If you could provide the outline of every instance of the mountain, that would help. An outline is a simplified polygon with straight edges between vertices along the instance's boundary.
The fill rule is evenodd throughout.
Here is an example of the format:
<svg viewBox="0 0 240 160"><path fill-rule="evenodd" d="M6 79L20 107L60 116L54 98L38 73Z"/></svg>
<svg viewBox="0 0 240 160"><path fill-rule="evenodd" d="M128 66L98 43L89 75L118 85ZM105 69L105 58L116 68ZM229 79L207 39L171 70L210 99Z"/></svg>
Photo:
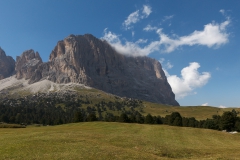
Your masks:
<svg viewBox="0 0 240 160"><path fill-rule="evenodd" d="M6 56L5 51L4 53L4 49L3 51L1 47L0 48L0 80L5 78L8 77L14 73L15 67L15 63L14 59L10 56Z"/></svg>
<svg viewBox="0 0 240 160"><path fill-rule="evenodd" d="M30 85L40 81L47 80L58 84L75 83L82 84L88 86L110 93L123 97L145 100L147 101L178 106L179 105L171 88L163 71L161 65L157 60L146 57L135 57L127 56L117 53L106 41L98 39L88 33L84 35L71 35L63 40L59 41L50 55L49 61L44 63L38 53L31 50L25 51L21 56L17 57L15 70L16 72L16 78L20 80L23 78L27 80Z"/></svg>
<svg viewBox="0 0 240 160"><path fill-rule="evenodd" d="M28 79L32 78L32 76L35 72L38 66L39 65L43 63L41 58L38 52L35 53L34 50L31 49L31 50L24 51L20 57L18 56L17 55L16 62L15 70L16 72L16 78L19 79L23 78Z"/></svg>

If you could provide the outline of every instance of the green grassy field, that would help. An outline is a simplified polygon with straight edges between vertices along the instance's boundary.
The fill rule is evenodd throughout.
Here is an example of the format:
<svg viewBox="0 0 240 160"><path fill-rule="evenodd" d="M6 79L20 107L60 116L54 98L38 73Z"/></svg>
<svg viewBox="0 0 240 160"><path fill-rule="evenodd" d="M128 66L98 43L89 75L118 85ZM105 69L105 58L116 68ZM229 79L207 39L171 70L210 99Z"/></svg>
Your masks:
<svg viewBox="0 0 240 160"><path fill-rule="evenodd" d="M148 102L144 102L144 106L143 110L145 113L146 114L151 113L151 114L156 116L159 115L163 117L165 117L165 115L169 115L173 112L178 112L184 117L194 117L198 120L204 120L208 118L212 118L212 115L221 115L226 111L231 111L234 109L238 112L240 112L240 108L220 108L208 106L170 106L153 103Z"/></svg>
<svg viewBox="0 0 240 160"><path fill-rule="evenodd" d="M177 127L158 125L131 124L123 123L92 122L86 123L77 123L55 126L36 127L32 126L20 129L8 129L4 128L0 129L0 159L21 159L23 160L32 159L36 160L41 159L64 159L68 160L73 159L143 159L227 159L239 159L240 155L240 134L231 134L223 132L211 130L191 128Z"/></svg>

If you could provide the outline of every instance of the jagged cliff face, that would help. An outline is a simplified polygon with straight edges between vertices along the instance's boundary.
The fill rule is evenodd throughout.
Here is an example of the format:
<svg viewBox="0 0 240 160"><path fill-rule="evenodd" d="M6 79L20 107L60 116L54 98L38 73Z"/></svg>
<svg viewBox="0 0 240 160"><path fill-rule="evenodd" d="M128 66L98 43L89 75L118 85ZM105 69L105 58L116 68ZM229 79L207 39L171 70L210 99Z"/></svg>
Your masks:
<svg viewBox="0 0 240 160"><path fill-rule="evenodd" d="M28 50L24 52L23 52L21 56L17 56L16 61L15 69L16 73L16 78L20 79L23 78L28 79L32 78L32 76L39 65L43 63L41 58L38 52L35 53L33 50Z"/></svg>
<svg viewBox="0 0 240 160"><path fill-rule="evenodd" d="M14 73L15 66L15 62L13 58L9 56L6 56L5 52L1 49L1 46L0 48L0 80L10 76Z"/></svg>
<svg viewBox="0 0 240 160"><path fill-rule="evenodd" d="M128 57L118 53L106 42L87 34L83 36L77 36L71 35L62 41L59 42L50 55L49 63L44 67L49 69L48 79L55 82L60 83L75 82L84 84L107 92L122 96L146 100L148 101L173 105L178 105L174 95L162 69L161 64L156 60L146 57Z"/></svg>
<svg viewBox="0 0 240 160"><path fill-rule="evenodd" d="M128 57L118 53L105 41L100 40L89 34L76 36L72 34L63 40L58 42L56 46L50 55L49 62L43 63L38 53L36 53L32 50L26 51L19 57L17 57L16 66L16 77L19 79L23 78L28 79L30 84L45 79L58 83L67 83L71 82L84 84L119 96L140 99L153 102L172 105L179 105L175 98L170 86L168 83L160 63L156 60L146 57Z"/></svg>

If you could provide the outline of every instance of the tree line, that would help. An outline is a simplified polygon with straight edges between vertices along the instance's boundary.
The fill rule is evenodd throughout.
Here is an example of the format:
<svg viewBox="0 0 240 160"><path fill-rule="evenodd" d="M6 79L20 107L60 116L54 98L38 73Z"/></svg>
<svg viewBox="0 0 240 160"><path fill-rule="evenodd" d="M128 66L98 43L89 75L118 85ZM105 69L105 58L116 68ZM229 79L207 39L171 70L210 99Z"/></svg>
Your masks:
<svg viewBox="0 0 240 160"><path fill-rule="evenodd" d="M218 115L213 115L212 118L204 120L197 120L193 117L190 118L186 117L182 117L179 112L174 112L164 117L158 116L152 116L150 113L145 116L135 109L142 106L142 101L131 99L126 99L122 101L107 101L109 102L102 101L94 104L86 98L86 100L80 99L72 99L70 98L62 100L61 98L47 98L41 97L34 101L26 99L10 100L0 103L0 122L10 123L17 124L31 124L54 125L77 122L103 121L112 122L134 123L147 124L162 124L174 126L202 128L218 130L235 131L240 131L240 117L236 116L239 114L235 110L224 112L222 116ZM114 112L121 113L118 115L114 114ZM88 106L84 108L82 106L83 104Z"/></svg>

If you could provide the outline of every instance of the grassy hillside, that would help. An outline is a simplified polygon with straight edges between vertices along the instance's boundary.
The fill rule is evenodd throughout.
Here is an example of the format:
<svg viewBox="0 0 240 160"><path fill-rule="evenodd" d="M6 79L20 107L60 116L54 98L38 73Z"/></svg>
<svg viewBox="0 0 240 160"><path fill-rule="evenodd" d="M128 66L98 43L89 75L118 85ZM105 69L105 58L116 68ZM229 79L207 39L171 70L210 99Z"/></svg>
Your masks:
<svg viewBox="0 0 240 160"><path fill-rule="evenodd" d="M204 120L208 118L212 118L212 115L221 115L225 111L230 111L234 108L220 108L205 106L186 106L188 107L171 106L142 101L144 103L141 103L138 107L134 108L134 109L138 111L142 114L146 116L149 113L155 116L159 115L163 117L167 115L169 115L173 112L178 112L184 117L194 117L198 120ZM116 102L123 103L129 100L127 98L123 98L92 88L85 88L81 86L79 86L75 84L76 85L74 85L70 87L62 86L57 86L62 89L57 92L69 91L73 91L80 97L85 101L89 101L91 103L83 104L82 104L81 108L86 109L88 108L86 107L96 107L96 104L98 104L102 102L102 101L107 103L111 101L112 102ZM33 93L29 92L31 91L26 89L24 90L19 89L19 86L14 86L9 88L9 94L0 94L0 99L9 98L23 98L27 96L28 95L33 95ZM109 110L109 108L106 108L106 110L102 111L102 116L104 117L106 113L106 112L114 114L119 116L122 112L123 111L125 111L129 110L130 105L126 106L120 110L114 109L116 110ZM64 103L63 103L56 104L56 107L59 106L63 108L63 110L66 105ZM240 112L240 108L235 108L236 112ZM49 91L49 93L54 93L55 91L54 89L53 91ZM51 85L47 86L51 88Z"/></svg>
<svg viewBox="0 0 240 160"><path fill-rule="evenodd" d="M204 120L208 118L212 118L212 115L222 115L224 111L231 111L234 109L239 112L240 112L240 108L220 108L208 106L172 106L154 103L143 101L143 105L140 107L135 109L141 112L145 116L149 113L156 116L161 115L159 116L166 117L164 116L169 115L173 112L178 112L184 117L194 117L198 120ZM80 88L80 89L76 87L75 89L79 95L84 96L82 97L87 97L90 102L91 100L92 104L90 105L83 105L83 107L92 106L97 103L103 101L107 102L112 101L112 102L117 101L121 102L125 99L96 89L84 89ZM118 115L121 113L119 112L113 112L108 110L108 112L111 112ZM128 110L128 107L124 109Z"/></svg>
<svg viewBox="0 0 240 160"><path fill-rule="evenodd" d="M198 120L204 120L208 118L212 118L212 115L221 115L226 111L231 111L234 109L238 112L240 112L240 108L220 108L208 106L172 106L154 103L143 101L142 106L138 108L135 109L141 112L140 113L146 116L149 113L155 116L161 115L159 116L166 117L164 116L169 115L173 112L178 112L184 117L194 117ZM87 95L88 98L93 104L98 103L103 100L107 102L112 101L119 101L121 102L125 100L121 98L116 98L116 96L109 94L105 93L105 92L94 89L88 90L84 90L80 89L82 90L78 90L78 94L85 96ZM127 107L126 110L128 109Z"/></svg>
<svg viewBox="0 0 240 160"><path fill-rule="evenodd" d="M96 122L89 122L87 123L77 123L57 126L35 127L34 126L21 129L0 129L0 140L1 144L0 151L0 159L20 159L24 160L29 159L69 159L126 159L238 159L240 156L240 134L233 134L211 130L168 126L162 125L152 125L134 124L118 123Z"/></svg>
<svg viewBox="0 0 240 160"><path fill-rule="evenodd" d="M203 120L208 118L212 118L212 115L222 115L224 111L231 111L234 109L238 112L240 112L240 108L221 108L206 106L180 106L182 107L176 106L170 106L153 103L148 102L144 102L144 106L143 110L147 115L147 113L151 113L153 115L160 115L163 117L172 113L173 112L178 112L184 117L194 117L198 120Z"/></svg>

